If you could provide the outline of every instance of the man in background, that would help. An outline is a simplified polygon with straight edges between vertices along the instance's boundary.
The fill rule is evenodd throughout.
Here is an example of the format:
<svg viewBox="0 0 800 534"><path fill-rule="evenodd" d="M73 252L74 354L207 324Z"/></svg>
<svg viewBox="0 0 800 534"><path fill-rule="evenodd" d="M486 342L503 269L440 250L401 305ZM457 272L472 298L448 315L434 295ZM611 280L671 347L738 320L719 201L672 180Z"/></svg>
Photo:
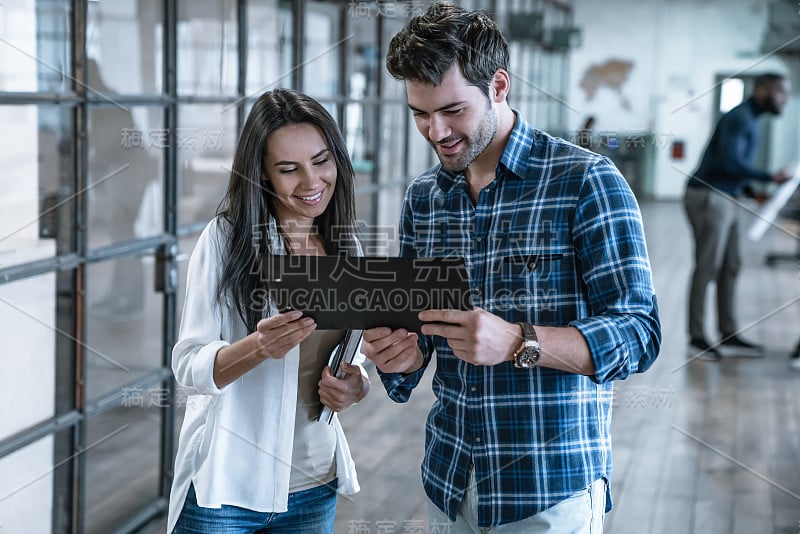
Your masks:
<svg viewBox="0 0 800 534"><path fill-rule="evenodd" d="M720 118L697 169L688 181L684 199L684 206L692 228L695 244L695 263L690 283L688 325L690 340L690 355L715 361L722 357L719 348L744 356L757 357L763 355L763 348L740 336L734 312L735 301L734 294L736 278L741 265L737 218L737 204L750 180L782 182L791 178L784 169L775 174L752 167L758 144L759 131L757 118L764 113L779 115L785 106L789 95L789 81L781 75L770 73L759 76L756 80L752 96ZM717 317L720 341L712 344L704 334L706 289L710 281L716 281Z"/></svg>

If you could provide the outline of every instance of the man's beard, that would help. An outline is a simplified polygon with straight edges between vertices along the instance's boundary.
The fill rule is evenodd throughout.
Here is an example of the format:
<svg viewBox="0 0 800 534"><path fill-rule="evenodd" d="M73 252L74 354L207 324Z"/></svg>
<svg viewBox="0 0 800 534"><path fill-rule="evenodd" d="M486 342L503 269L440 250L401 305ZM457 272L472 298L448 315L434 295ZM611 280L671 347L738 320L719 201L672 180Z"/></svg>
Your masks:
<svg viewBox="0 0 800 534"><path fill-rule="evenodd" d="M780 115L782 112L782 108L774 98L769 98L766 103L765 107L765 111L773 115Z"/></svg>
<svg viewBox="0 0 800 534"><path fill-rule="evenodd" d="M493 107L489 104L481 120L473 131L469 136L463 139L463 142L466 146L466 151L455 159L446 159L447 157L440 154L436 143L431 142L443 167L449 171L458 173L464 172L475 159L477 159L490 143L496 134L497 128L497 114Z"/></svg>

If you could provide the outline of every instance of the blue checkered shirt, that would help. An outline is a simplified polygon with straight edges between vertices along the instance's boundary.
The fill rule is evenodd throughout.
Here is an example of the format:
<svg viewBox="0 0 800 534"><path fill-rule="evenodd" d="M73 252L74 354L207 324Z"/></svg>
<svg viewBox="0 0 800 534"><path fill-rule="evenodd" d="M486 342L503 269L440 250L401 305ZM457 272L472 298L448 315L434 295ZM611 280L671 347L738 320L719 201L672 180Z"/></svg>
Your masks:
<svg viewBox="0 0 800 534"><path fill-rule="evenodd" d="M530 127L515 111L516 123L497 169L495 180L481 191L476 203L471 200L465 177L436 166L419 176L408 188L404 201L400 232L400 253L406 257L464 256L473 293L473 303L511 322L527 321L535 325L576 327L587 341L597 371L590 377L539 367L532 370L516 369L511 361L492 366L475 366L455 357L443 337L429 335L419 340L426 360L422 370L409 374L380 374L389 396L398 403L407 401L436 351L437 359L433 388L436 399L427 419L422 477L427 496L454 521L467 486L469 465L473 463L477 482L479 526L494 526L522 520L558 503L602 478L610 479L612 465L610 435L613 382L650 368L658 353L661 339L659 319L640 212L628 184L609 160Z"/></svg>

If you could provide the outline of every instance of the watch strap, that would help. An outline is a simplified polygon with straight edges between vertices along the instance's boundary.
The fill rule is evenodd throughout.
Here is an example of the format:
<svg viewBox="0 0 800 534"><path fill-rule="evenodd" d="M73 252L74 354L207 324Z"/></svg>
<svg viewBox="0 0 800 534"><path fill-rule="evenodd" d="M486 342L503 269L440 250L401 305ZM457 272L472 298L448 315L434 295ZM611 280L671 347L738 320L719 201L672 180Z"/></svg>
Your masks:
<svg viewBox="0 0 800 534"><path fill-rule="evenodd" d="M531 323L523 322L519 322L520 326L521 326L523 333L524 340L526 341L530 340L538 342L538 338L534 327Z"/></svg>

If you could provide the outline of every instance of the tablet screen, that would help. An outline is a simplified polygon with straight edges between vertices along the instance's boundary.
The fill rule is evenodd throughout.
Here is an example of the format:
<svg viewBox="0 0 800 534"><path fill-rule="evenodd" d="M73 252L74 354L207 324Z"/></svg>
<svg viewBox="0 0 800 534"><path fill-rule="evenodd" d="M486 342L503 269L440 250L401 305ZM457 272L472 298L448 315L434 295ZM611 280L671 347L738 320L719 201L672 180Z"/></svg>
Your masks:
<svg viewBox="0 0 800 534"><path fill-rule="evenodd" d="M419 311L430 309L447 309L470 310L472 306L468 276L463 259L455 257L437 258L402 258L339 256L286 256L262 256L262 278L267 284L270 296L282 312L291 309L299 310L316 321L318 329L363 329L385 326L395 329L402 328L419 333L422 324L416 316Z"/></svg>

